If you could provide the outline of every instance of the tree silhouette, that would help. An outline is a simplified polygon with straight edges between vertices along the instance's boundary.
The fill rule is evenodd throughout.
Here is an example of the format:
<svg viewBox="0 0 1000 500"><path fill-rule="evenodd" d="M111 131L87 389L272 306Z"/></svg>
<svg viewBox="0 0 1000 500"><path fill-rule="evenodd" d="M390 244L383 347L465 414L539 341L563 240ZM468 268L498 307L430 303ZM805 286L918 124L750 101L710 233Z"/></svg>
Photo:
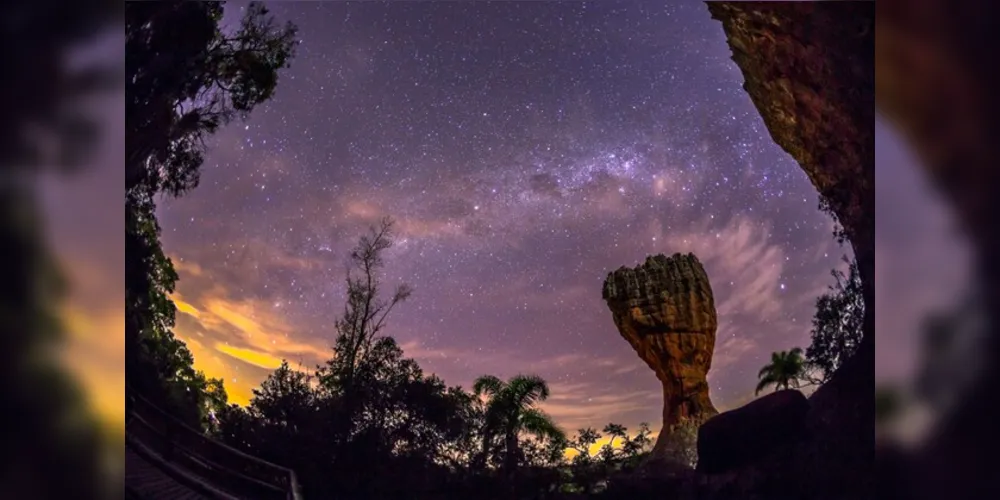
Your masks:
<svg viewBox="0 0 1000 500"><path fill-rule="evenodd" d="M125 3L126 173L125 211L126 215L126 371L129 385L193 425L210 423L206 418L225 393L221 381L210 381L192 368L193 359L185 344L173 335L176 309L169 297L179 276L160 245L160 228L155 215L155 197L159 192L179 196L196 186L207 138L232 119L244 116L275 93L278 70L287 66L294 52L295 27L289 24L280 29L263 5L251 3L235 33L224 33L219 26L223 12L223 3L172 1Z"/></svg>
<svg viewBox="0 0 1000 500"><path fill-rule="evenodd" d="M516 375L506 382L493 375L484 375L475 380L473 387L473 394L478 397L485 396L487 399L482 437L482 455L484 459L490 455L496 445L494 439L499 438L504 450L503 467L509 475L513 475L519 460L519 436L524 433L544 438L565 439L564 433L558 428L549 416L535 406L549 397L549 389L547 384L541 377L530 375Z"/></svg>
<svg viewBox="0 0 1000 500"><path fill-rule="evenodd" d="M825 383L847 358L854 354L862 339L865 307L861 280L857 263L844 257L844 261L849 263L849 271L847 275L837 269L830 271L836 283L829 287L829 292L816 299L816 311L812 322L811 343L805 351L805 355L810 368L816 368L820 374L819 383Z"/></svg>
<svg viewBox="0 0 1000 500"><path fill-rule="evenodd" d="M126 4L126 119L128 123L126 146L126 191L140 189L151 194L163 191L178 195L196 186L207 137L236 117L245 116L258 105L272 97L278 81L278 70L287 66L294 54L296 27L290 23L280 28L262 3L250 3L236 33L226 34L219 28L224 9L222 2L192 2L171 0L162 2L130 2Z"/></svg>
<svg viewBox="0 0 1000 500"><path fill-rule="evenodd" d="M756 395L769 386L774 385L776 390L787 389L799 386L801 380L806 376L806 362L802 355L802 349L797 347L787 351L783 351L772 353L771 361L761 369L758 375L759 382L755 390Z"/></svg>
<svg viewBox="0 0 1000 500"><path fill-rule="evenodd" d="M285 362L264 381L245 410L230 406L219 411L218 436L229 444L297 471L308 497L389 498L419 498L430 489L441 486L467 466L475 450L476 426L479 421L472 395L456 387L447 387L439 377L425 375L416 361L407 358L394 339L384 334L389 313L411 293L407 285L398 286L389 298L382 297L381 269L384 265L384 252L392 246L392 220L384 219L359 240L352 252L346 281L347 295L343 314L334 323L336 334L330 359L310 374Z"/></svg>
<svg viewBox="0 0 1000 500"><path fill-rule="evenodd" d="M356 414L362 409L362 402L367 395L361 390L376 382L387 363L401 359L401 353L393 340L380 338L388 316L395 306L404 301L412 294L412 288L405 284L398 285L389 299L381 297L382 287L380 273L384 265L383 253L393 245L393 220L383 217L378 226L370 226L368 234L362 236L350 254L350 263L346 278L346 300L342 316L335 321L336 336L334 350L336 354L317 375L320 385L343 402L338 409L338 428L345 428L355 421ZM416 367L406 366L411 372Z"/></svg>

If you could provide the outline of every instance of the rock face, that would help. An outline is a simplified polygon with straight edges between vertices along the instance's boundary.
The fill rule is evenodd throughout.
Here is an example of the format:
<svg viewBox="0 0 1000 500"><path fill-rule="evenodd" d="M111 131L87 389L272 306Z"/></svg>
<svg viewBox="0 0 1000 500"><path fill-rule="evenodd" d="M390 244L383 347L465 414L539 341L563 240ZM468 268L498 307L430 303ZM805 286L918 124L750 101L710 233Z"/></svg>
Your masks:
<svg viewBox="0 0 1000 500"><path fill-rule="evenodd" d="M814 397L813 405L823 420L849 419L870 427L873 420L873 403L869 388L874 386L874 240L875 233L874 124L874 40L875 2L709 2L708 8L713 18L720 20L734 59L745 78L744 88L761 115L773 139L798 162L845 229L857 259L863 284L867 314L864 339L855 360L849 360L831 382L823 386ZM845 401L857 387L865 386L865 392L854 401ZM870 450L874 443L865 443Z"/></svg>
<svg viewBox="0 0 1000 500"><path fill-rule="evenodd" d="M654 457L661 457L666 453L667 438L672 427L683 418L705 419L718 413L709 398L709 388L706 377L711 365L717 327L717 317L712 290L704 267L693 254L676 254L669 258L661 254L647 258L645 263L635 268L621 268L609 274L604 283L603 297L612 313L615 324L621 334L655 373L663 388L663 426L653 451Z"/></svg>
<svg viewBox="0 0 1000 500"><path fill-rule="evenodd" d="M857 259L864 288L866 311L863 340L855 356L845 362L839 371L811 397L806 422L807 436L781 457L771 457L754 465L756 476L769 485L757 485L762 489L779 485L794 498L872 498L873 490L874 407L871 390L874 385L874 265L875 209L874 153L875 83L875 2L711 2L707 4L712 17L720 21L736 63L745 78L744 87L762 117L773 139L798 162L846 231Z"/></svg>
<svg viewBox="0 0 1000 500"><path fill-rule="evenodd" d="M698 437L698 471L710 474L716 474L736 469L759 460L794 443L803 436L806 415L809 409L809 402L802 393L796 390L783 390L765 396L735 410L718 415L708 420L700 427Z"/></svg>

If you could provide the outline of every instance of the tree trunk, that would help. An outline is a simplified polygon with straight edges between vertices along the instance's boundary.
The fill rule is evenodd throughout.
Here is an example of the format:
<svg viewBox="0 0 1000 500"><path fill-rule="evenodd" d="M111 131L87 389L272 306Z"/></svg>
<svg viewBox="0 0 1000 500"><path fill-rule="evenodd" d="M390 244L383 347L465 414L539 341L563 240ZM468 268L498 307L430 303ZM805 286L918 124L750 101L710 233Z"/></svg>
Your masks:
<svg viewBox="0 0 1000 500"><path fill-rule="evenodd" d="M506 445L504 465L504 471L507 478L511 500L517 499L517 490L515 480L515 476L517 467L518 445L517 433L509 430L506 434L505 439Z"/></svg>

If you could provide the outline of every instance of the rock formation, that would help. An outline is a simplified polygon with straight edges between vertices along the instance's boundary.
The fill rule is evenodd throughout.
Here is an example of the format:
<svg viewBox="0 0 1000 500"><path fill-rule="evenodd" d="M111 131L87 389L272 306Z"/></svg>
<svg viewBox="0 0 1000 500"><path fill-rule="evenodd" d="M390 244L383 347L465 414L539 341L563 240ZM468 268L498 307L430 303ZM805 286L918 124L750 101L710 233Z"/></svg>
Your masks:
<svg viewBox="0 0 1000 500"><path fill-rule="evenodd" d="M709 388L706 377L711 365L717 327L717 317L712 290L704 267L693 254L676 254L669 258L661 254L647 258L645 263L633 269L623 267L609 274L603 285L603 297L612 313L615 324L621 334L655 373L663 387L663 426L653 451L654 457L662 457L666 450L670 429L683 418L703 419L718 413L709 399Z"/></svg>
<svg viewBox="0 0 1000 500"><path fill-rule="evenodd" d="M780 450L786 445L794 442L802 437L805 417L810 407L804 395L799 390L783 390L768 395L733 411L727 412L710 419L700 427L698 437L698 471L711 474L732 470L765 458L776 450Z"/></svg>
<svg viewBox="0 0 1000 500"><path fill-rule="evenodd" d="M874 386L874 239L875 232L874 131L874 2L813 2L791 3L757 2L711 2L707 6L713 18L720 20L735 61L745 77L744 87L760 113L773 139L799 163L846 231L857 259L863 284L867 314L864 340L858 351L857 361L849 360L838 374L815 395L813 403L823 420L846 419L871 428L875 409L869 389ZM864 395L851 402L845 400L856 387L866 386Z"/></svg>
<svg viewBox="0 0 1000 500"><path fill-rule="evenodd" d="M875 2L814 2L792 3L752 2L712 2L707 5L712 17L720 21L735 61L745 77L744 87L763 119L773 139L799 163L844 228L857 258L864 289L866 312L863 341L856 354L810 399L803 440L757 464L742 476L761 478L756 491L782 487L786 495L798 498L871 498L873 490L874 405L871 392L874 385L874 237L875 233L874 130L874 72ZM747 429L755 427L749 418L745 423ZM751 417L748 412L731 420Z"/></svg>

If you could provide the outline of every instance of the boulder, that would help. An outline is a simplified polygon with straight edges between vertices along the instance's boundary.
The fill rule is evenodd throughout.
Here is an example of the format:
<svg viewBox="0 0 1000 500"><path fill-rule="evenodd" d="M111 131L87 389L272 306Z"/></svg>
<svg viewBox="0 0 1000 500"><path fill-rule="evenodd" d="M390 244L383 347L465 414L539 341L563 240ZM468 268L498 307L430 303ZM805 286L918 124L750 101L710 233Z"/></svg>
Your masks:
<svg viewBox="0 0 1000 500"><path fill-rule="evenodd" d="M699 430L698 441L698 471L708 474L717 474L737 469L746 465L760 461L775 451L798 441L804 435L806 415L809 411L809 402L803 394L796 390L783 390L765 396L737 409L717 415L704 423Z"/></svg>

